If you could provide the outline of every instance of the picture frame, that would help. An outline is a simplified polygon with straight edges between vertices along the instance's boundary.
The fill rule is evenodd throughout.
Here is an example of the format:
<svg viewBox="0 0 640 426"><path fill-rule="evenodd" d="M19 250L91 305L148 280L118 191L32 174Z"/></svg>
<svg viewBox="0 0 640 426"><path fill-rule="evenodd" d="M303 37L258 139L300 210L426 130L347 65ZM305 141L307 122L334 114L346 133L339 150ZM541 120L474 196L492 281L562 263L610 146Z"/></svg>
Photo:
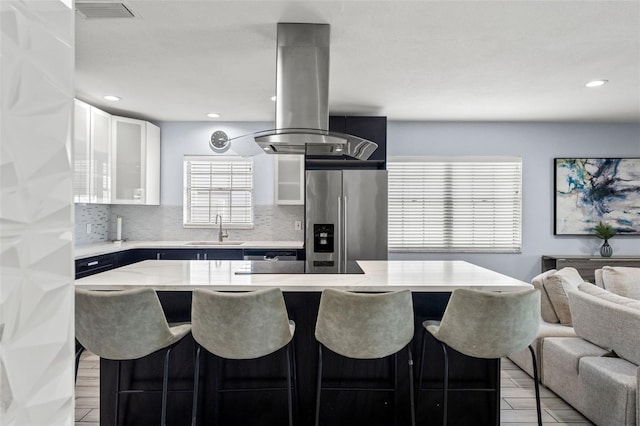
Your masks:
<svg viewBox="0 0 640 426"><path fill-rule="evenodd" d="M618 235L640 235L640 158L554 158L554 235L594 235L593 227L600 222L606 222L613 226Z"/></svg>

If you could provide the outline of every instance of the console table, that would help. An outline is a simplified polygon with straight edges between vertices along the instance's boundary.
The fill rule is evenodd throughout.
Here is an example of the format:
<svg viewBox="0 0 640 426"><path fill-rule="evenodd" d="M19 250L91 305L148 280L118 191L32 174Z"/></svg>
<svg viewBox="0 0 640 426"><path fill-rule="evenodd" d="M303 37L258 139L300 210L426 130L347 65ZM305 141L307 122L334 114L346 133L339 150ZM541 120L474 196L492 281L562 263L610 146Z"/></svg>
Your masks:
<svg viewBox="0 0 640 426"><path fill-rule="evenodd" d="M543 255L541 264L542 268L542 272L552 269L560 269L566 267L574 267L585 281L595 283L595 275L594 271L605 266L613 266L640 267L640 256L619 256L606 258L601 256L553 255Z"/></svg>

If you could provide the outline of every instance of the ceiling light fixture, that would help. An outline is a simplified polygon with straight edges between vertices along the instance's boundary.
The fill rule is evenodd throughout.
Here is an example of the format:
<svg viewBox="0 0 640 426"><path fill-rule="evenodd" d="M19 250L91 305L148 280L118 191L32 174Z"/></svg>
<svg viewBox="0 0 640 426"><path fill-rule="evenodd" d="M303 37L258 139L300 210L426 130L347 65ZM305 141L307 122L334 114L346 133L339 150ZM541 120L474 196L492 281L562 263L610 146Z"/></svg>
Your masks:
<svg viewBox="0 0 640 426"><path fill-rule="evenodd" d="M274 102L277 100L277 96L273 96L269 99Z"/></svg>
<svg viewBox="0 0 640 426"><path fill-rule="evenodd" d="M604 85L608 83L608 80L602 79L600 80L592 80L585 84L586 87L590 88L599 87Z"/></svg>
<svg viewBox="0 0 640 426"><path fill-rule="evenodd" d="M113 101L115 102L121 100L121 98L117 96L111 95L108 95L104 96L104 99L109 101Z"/></svg>
<svg viewBox="0 0 640 426"><path fill-rule="evenodd" d="M220 116L220 114L216 113L208 113L207 116L211 118L219 118Z"/></svg>

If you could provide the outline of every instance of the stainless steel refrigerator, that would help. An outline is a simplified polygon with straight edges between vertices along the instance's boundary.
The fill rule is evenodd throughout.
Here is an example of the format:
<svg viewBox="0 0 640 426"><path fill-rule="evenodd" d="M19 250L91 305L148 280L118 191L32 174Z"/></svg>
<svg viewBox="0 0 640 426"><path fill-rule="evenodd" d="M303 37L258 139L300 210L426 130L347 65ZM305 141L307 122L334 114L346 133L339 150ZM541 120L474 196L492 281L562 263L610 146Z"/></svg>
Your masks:
<svg viewBox="0 0 640 426"><path fill-rule="evenodd" d="M305 234L306 272L314 272L349 273L354 260L387 260L387 200L388 196L387 179L387 172L383 170L306 170L305 216Z"/></svg>

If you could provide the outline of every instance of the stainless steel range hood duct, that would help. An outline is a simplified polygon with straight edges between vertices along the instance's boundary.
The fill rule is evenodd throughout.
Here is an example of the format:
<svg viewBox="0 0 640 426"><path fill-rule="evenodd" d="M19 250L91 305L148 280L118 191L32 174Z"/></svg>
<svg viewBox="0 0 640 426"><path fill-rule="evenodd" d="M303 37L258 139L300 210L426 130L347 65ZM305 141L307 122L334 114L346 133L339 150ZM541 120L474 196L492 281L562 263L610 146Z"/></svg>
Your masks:
<svg viewBox="0 0 640 426"><path fill-rule="evenodd" d="M330 26L326 24L279 23L277 29L277 72L276 129L260 132L253 135L255 140L264 152L272 154L341 155L365 160L377 149L377 144L358 137L328 130L329 59L330 53Z"/></svg>

